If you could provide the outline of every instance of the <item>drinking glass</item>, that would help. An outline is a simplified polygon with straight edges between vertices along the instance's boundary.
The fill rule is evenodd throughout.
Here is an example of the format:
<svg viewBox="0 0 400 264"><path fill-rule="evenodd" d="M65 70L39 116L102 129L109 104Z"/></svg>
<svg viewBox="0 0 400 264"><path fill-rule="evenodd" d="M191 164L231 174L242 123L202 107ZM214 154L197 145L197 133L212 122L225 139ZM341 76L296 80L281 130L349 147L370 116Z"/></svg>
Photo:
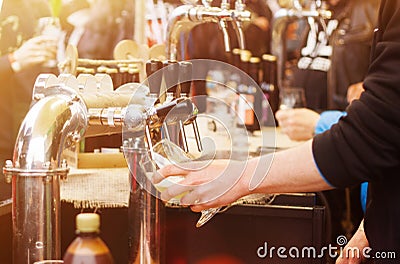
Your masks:
<svg viewBox="0 0 400 264"><path fill-rule="evenodd" d="M35 31L36 32L36 36L41 36L39 35L48 36L54 38L58 42L59 45L62 37L62 30L59 18L55 17L42 17L38 19L38 22ZM57 65L57 58L53 58L55 59L48 60L44 65L46 67L50 67L50 68L58 66ZM60 47L62 46L58 45L59 48L57 52L57 57L61 56L61 52Z"/></svg>
<svg viewBox="0 0 400 264"><path fill-rule="evenodd" d="M306 107L305 93L303 88L297 87L286 87L280 90L280 109L282 110L289 109Z"/></svg>
<svg viewBox="0 0 400 264"><path fill-rule="evenodd" d="M170 164L188 164L196 159L191 155L186 153L178 146L165 138L153 146L148 155L143 156L139 163L147 178L151 183L154 176L158 173L157 170ZM154 186L160 193L172 185L178 183L184 179L184 176L177 175L166 178ZM201 211L201 215L195 226L197 227L201 227L210 220L213 216L219 212L221 208L210 208ZM200 166L204 166L212 160L208 155L197 161ZM176 197L175 197L168 201L169 204L179 205L180 198L185 194L183 193ZM156 197L160 198L157 192Z"/></svg>

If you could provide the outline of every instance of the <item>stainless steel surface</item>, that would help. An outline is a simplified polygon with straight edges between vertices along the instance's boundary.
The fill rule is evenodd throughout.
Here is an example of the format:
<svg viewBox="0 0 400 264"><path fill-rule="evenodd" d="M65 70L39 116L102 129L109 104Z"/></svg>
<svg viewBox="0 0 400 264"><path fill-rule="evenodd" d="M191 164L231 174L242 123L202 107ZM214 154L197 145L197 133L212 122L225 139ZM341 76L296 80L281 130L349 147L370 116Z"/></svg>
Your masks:
<svg viewBox="0 0 400 264"><path fill-rule="evenodd" d="M0 201L0 216L1 216L11 213L12 205L12 199L8 199L6 200Z"/></svg>
<svg viewBox="0 0 400 264"><path fill-rule="evenodd" d="M60 220L60 178L66 177L68 171L67 164L61 160L61 155L64 149L80 139L83 134L86 123L86 107L74 91L67 88L60 94L54 93L50 90L57 91L61 87L55 86L54 89L50 88L46 91L49 95L39 100L31 107L20 128L14 151L14 162L7 162L4 172L5 175L12 176L12 197L13 233L13 263L31 263L45 259L61 259Z"/></svg>
<svg viewBox="0 0 400 264"><path fill-rule="evenodd" d="M13 227L13 263L33 263L37 261L48 259L61 259L60 236L60 179L65 178L69 171L67 164L62 158L63 150L80 141L90 127L112 127L127 130L132 142L136 142L135 149L129 155L128 161L134 164L131 178L132 182L130 212L134 213L136 217L131 218L135 240L131 249L138 252L133 254L135 263L159 263L161 245L159 240L160 236L161 221L160 216L162 214L160 201L154 197L138 184L133 184L135 179L146 176L137 170L142 152L145 147L147 152L153 143L161 140L160 130L163 125L181 127L195 123L198 110L190 99L181 97L160 105L147 105L145 99L141 105L135 101L126 107L88 108L79 92L64 85L60 84L48 87L36 85L34 89L33 103L22 124L15 145L13 161L7 161L3 171L7 180L11 180L13 186L12 203ZM109 130L105 130L104 134L108 134Z"/></svg>
<svg viewBox="0 0 400 264"><path fill-rule="evenodd" d="M130 171L130 178L131 186L128 213L129 221L128 233L129 239L129 263L133 263L148 264L152 263L156 264L161 263L164 247L162 244L162 227L164 211L162 201L153 196L149 191L153 188L151 183L147 178L144 171L140 169L139 162L145 155L149 155L149 151L145 145L145 138L140 137L125 143L123 149L127 159L132 163L128 164Z"/></svg>

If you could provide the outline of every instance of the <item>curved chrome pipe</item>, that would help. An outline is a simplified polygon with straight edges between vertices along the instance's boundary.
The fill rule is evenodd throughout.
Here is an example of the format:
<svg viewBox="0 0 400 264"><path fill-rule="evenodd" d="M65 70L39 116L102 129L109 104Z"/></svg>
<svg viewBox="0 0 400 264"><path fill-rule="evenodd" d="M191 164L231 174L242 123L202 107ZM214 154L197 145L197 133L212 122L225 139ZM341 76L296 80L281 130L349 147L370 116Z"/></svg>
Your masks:
<svg viewBox="0 0 400 264"><path fill-rule="evenodd" d="M227 21L223 20L220 20L219 23L220 28L223 34L223 36L225 52L227 52L227 53L231 51L230 42L229 34L227 28Z"/></svg>
<svg viewBox="0 0 400 264"><path fill-rule="evenodd" d="M239 47L241 50L245 50L246 48L244 35L242 26L242 22L237 19L234 18L232 25L233 25L238 41Z"/></svg>
<svg viewBox="0 0 400 264"><path fill-rule="evenodd" d="M232 21L232 15L231 11L222 9L217 7L194 6L190 5L181 5L172 11L167 27L166 41L167 45L167 57L171 60L183 59L178 57L178 45L182 37L185 37L182 45L186 46L187 38L187 33L195 26L199 24L212 22L215 23L220 23L224 36L225 48L230 50L228 34L221 23L226 23L221 21Z"/></svg>
<svg viewBox="0 0 400 264"><path fill-rule="evenodd" d="M61 94L51 95L38 101L31 107L20 128L14 151L13 162L8 161L4 171L8 178L12 178L12 196L13 202L12 206L13 224L13 263L32 263L36 261L48 259L61 259L60 220L60 177L66 177L68 170L66 163L61 160L61 155L64 149L80 139L84 132L87 124L86 115L86 107L74 91L66 89L71 95Z"/></svg>

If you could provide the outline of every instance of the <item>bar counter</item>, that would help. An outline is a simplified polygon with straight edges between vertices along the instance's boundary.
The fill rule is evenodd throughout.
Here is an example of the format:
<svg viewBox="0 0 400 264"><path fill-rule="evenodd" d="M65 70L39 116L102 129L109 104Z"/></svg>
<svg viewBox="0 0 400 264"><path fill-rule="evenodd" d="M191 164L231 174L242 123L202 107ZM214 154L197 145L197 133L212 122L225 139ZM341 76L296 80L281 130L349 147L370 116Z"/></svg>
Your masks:
<svg viewBox="0 0 400 264"><path fill-rule="evenodd" d="M226 263L256 263L265 261L256 254L257 249L267 242L273 246L290 245L321 247L325 242L325 221L324 208L315 204L315 194L282 194L274 198L269 205L247 204L232 207L227 211L216 216L202 228L194 228L200 214L191 212L189 208L171 207L165 207L165 223L163 235L164 247L162 251L162 259L167 263L199 263L208 259L217 261L227 259L231 261ZM62 253L75 237L75 215L83 211L90 212L95 211L101 213L101 236L109 246L117 263L128 263L129 239L128 232L129 226L128 215L129 193L129 171L127 167L117 168L71 169L67 179L61 182L61 201ZM263 127L261 131L257 131L249 137L249 153L254 154L259 153L261 148L265 151L270 152L295 146L301 142L294 142L280 132L279 128ZM11 263L11 199L0 204L1 226L5 235L1 240L0 263ZM206 123L199 121L199 127L203 137L211 137L216 144L217 156L222 157L231 150L225 135L205 129ZM193 138L189 133L188 142L191 148ZM274 260L274 263L290 263L283 260ZM314 263L321 263L319 259ZM311 263L305 259L305 263Z"/></svg>

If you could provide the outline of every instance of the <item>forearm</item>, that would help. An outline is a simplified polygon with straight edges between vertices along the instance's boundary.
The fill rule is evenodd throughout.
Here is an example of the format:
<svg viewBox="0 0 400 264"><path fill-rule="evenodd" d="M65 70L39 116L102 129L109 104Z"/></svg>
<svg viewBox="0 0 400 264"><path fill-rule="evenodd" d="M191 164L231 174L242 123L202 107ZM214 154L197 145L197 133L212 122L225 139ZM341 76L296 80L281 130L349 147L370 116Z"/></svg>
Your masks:
<svg viewBox="0 0 400 264"><path fill-rule="evenodd" d="M258 158L250 160L246 169L250 173L245 173L249 176L242 186L242 188L246 188L253 193L273 193L296 192L308 192L332 189L333 187L328 184L319 172L314 161L310 140L307 142L297 147L282 151L276 152L272 158L270 154ZM266 172L265 164L271 164L269 170Z"/></svg>

